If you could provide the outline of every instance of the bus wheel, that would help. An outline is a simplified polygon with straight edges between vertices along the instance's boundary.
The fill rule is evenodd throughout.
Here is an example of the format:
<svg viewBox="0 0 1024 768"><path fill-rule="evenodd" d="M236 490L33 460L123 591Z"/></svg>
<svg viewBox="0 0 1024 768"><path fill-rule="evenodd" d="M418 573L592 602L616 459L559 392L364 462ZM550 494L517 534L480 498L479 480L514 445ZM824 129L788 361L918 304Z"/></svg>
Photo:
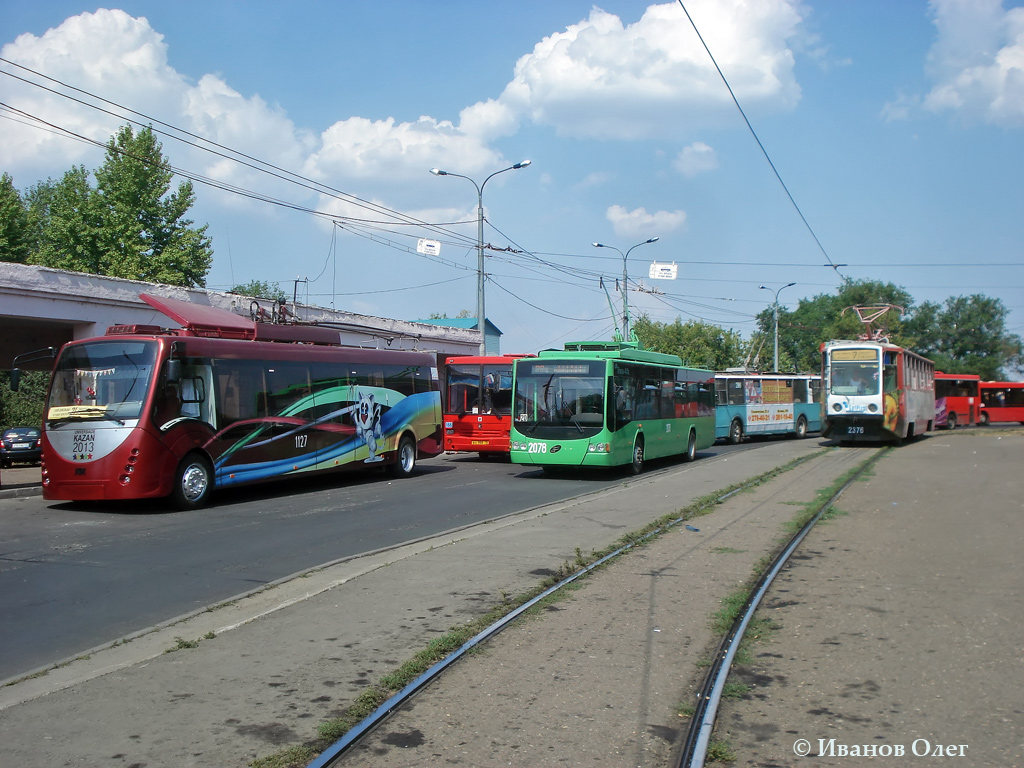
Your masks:
<svg viewBox="0 0 1024 768"><path fill-rule="evenodd" d="M989 417L988 413L983 411L979 416L978 423L981 426L988 426L989 422Z"/></svg>
<svg viewBox="0 0 1024 768"><path fill-rule="evenodd" d="M396 478L402 478L407 477L413 473L416 463L416 448L412 438L405 434L400 440L396 455L396 460L389 468L390 474Z"/></svg>
<svg viewBox="0 0 1024 768"><path fill-rule="evenodd" d="M213 475L211 466L208 460L200 454L193 453L186 456L179 464L176 471L174 486L171 496L174 505L181 510L193 510L201 507L206 503L213 484Z"/></svg>
<svg viewBox="0 0 1024 768"><path fill-rule="evenodd" d="M634 475L638 475L642 473L644 464L644 442L642 437L637 437L633 451L633 457L631 467L631 473Z"/></svg>
<svg viewBox="0 0 1024 768"><path fill-rule="evenodd" d="M743 429L741 421L739 419L735 419L731 424L728 439L731 444L739 444L743 438Z"/></svg>
<svg viewBox="0 0 1024 768"><path fill-rule="evenodd" d="M807 437L808 431L808 424L806 419L802 414L798 419L796 424L795 433L797 439L803 439Z"/></svg>
<svg viewBox="0 0 1024 768"><path fill-rule="evenodd" d="M687 449L683 459L686 462L692 462L696 457L696 437L694 431L691 430L689 434Z"/></svg>
<svg viewBox="0 0 1024 768"><path fill-rule="evenodd" d="M956 429L957 425L957 418L955 413L949 413L947 419L947 427L950 431Z"/></svg>

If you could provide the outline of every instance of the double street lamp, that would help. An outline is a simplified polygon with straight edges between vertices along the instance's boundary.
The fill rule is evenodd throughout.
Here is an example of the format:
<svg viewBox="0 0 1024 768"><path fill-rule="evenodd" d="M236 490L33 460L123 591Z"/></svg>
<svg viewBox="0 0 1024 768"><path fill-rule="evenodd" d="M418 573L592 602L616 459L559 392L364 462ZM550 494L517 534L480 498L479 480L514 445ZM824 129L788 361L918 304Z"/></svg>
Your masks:
<svg viewBox="0 0 1024 768"><path fill-rule="evenodd" d="M780 291L786 288L791 287L796 285L796 283L790 283L781 287L775 292L774 313L774 364L773 371L778 373L779 369L779 303L778 299ZM771 291L772 290L763 284L758 288Z"/></svg>
<svg viewBox="0 0 1024 768"><path fill-rule="evenodd" d="M478 222L477 245L478 256L477 307L478 328L481 333L479 351L480 356L486 355L484 284L485 279L484 262L484 212L482 200L483 189L488 180L501 173L526 167L531 164L531 160L525 160L509 167L495 172L486 177L483 182L479 184L470 177L436 168L431 169L430 173L436 176L452 176L466 179L472 183L478 192L478 205L477 216Z"/></svg>
<svg viewBox="0 0 1024 768"><path fill-rule="evenodd" d="M627 286L628 277L627 268L627 261L629 253L635 248L646 244L650 244L658 241L660 237L654 237L640 243L633 245L624 253L616 247L596 242L592 243L592 247L603 248L609 248L618 252L623 259L622 293L623 303L623 340L627 341L631 341L629 326L630 323L628 309Z"/></svg>

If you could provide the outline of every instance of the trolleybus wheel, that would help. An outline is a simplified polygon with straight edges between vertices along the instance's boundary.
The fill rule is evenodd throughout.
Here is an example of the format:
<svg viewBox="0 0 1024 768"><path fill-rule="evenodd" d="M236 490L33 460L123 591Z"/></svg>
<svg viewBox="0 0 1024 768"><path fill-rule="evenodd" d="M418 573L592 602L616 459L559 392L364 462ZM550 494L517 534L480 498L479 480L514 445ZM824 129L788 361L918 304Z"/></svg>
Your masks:
<svg viewBox="0 0 1024 768"><path fill-rule="evenodd" d="M390 474L396 478L402 478L410 476L415 468L416 460L416 450L415 445L411 437L404 435L400 440L396 455L396 460L389 468Z"/></svg>
<svg viewBox="0 0 1024 768"><path fill-rule="evenodd" d="M635 442L633 452L633 457L631 467L631 473L634 475L638 475L642 473L644 464L644 443L643 438L638 436Z"/></svg>
<svg viewBox="0 0 1024 768"><path fill-rule="evenodd" d="M802 439L807 437L808 433L808 424L806 419L802 414L798 419L796 425L795 434L797 439Z"/></svg>
<svg viewBox="0 0 1024 768"><path fill-rule="evenodd" d="M696 457L696 437L694 431L691 429L688 439L687 449L683 457L684 462L692 462Z"/></svg>
<svg viewBox="0 0 1024 768"><path fill-rule="evenodd" d="M187 455L179 464L176 470L173 490L171 496L174 505L181 510L191 510L199 508L205 504L213 485L213 472L208 459L197 453Z"/></svg>
<svg viewBox="0 0 1024 768"><path fill-rule="evenodd" d="M728 439L731 444L739 444L743 438L743 429L741 421L738 419L734 419L730 426L729 436Z"/></svg>

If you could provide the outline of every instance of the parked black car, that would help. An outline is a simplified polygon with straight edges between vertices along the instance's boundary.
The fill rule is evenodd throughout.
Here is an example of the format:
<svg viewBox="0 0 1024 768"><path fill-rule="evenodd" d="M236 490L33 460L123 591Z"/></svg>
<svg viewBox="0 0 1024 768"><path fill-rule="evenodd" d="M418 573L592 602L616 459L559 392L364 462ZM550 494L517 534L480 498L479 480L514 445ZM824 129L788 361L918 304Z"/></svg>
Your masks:
<svg viewBox="0 0 1024 768"><path fill-rule="evenodd" d="M0 442L0 463L4 467L10 467L13 462L39 463L41 456L41 434L40 429L32 427L13 427L3 432Z"/></svg>

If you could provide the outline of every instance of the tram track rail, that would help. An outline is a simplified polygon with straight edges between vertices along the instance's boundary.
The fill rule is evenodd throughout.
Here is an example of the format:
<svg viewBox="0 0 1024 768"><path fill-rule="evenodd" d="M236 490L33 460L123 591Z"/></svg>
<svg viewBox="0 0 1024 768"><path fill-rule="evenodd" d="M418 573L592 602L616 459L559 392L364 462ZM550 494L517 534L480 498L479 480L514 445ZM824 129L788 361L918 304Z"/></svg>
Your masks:
<svg viewBox="0 0 1024 768"><path fill-rule="evenodd" d="M707 755L724 688L749 623L775 579L806 537L826 513L830 511L844 492L867 472L893 448L887 447L875 453L863 462L821 506L818 510L785 544L754 584L747 600L720 643L697 696L697 702L683 746L672 763L672 768L703 768Z"/></svg>
<svg viewBox="0 0 1024 768"><path fill-rule="evenodd" d="M693 519L695 514L692 510L661 524L590 563L581 566L576 571L522 604L485 628L464 643L460 647L432 665L380 705L308 764L306 768L329 768L337 763L389 717L403 707L413 696L432 682L457 661L478 646L496 635L538 604L604 565L652 539ZM737 494L765 483L783 471L794 469L814 459L817 454L812 454L796 460L784 468L778 468L745 482L722 493L705 503L707 508L711 508Z"/></svg>

